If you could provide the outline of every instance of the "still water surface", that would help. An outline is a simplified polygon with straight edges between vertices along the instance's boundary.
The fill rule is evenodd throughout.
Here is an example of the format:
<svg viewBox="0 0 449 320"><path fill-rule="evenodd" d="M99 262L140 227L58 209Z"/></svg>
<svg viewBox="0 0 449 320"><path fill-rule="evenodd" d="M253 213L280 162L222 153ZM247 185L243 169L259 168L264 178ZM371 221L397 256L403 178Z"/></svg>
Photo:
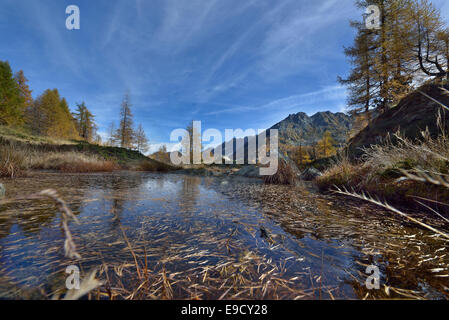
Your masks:
<svg viewBox="0 0 449 320"><path fill-rule="evenodd" d="M66 266L76 264L84 273L96 267L99 271L99 278L105 282L104 286L92 294L91 298L129 298L154 299L167 298L228 299L251 298L260 299L429 298L448 298L449 290L447 242L426 231L394 218L389 214L365 204L349 202L343 198L321 195L306 187L267 186L251 179L195 177L186 175L123 172L108 174L66 175L52 173L36 173L29 177L4 182L8 191L8 198L23 197L48 188L56 189L79 219L81 224L69 223L82 260L76 261L64 258L64 234L60 226L60 214L50 201L22 200L0 204L0 298L50 298L64 287ZM380 268L380 290L369 290L365 287L366 267L374 264ZM138 269L132 253L136 255Z"/></svg>

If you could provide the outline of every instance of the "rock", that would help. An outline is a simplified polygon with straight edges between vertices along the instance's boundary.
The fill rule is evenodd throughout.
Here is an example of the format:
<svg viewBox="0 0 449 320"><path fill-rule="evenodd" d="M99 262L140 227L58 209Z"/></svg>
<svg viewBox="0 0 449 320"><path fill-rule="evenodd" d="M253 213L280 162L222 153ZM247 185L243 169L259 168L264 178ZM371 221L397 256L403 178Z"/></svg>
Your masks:
<svg viewBox="0 0 449 320"><path fill-rule="evenodd" d="M364 153L363 149L368 148L373 145L377 145L384 142L389 138L394 145L400 142L392 135L399 130L402 136L412 141L423 138L422 131L427 129L431 137L438 137L441 133L440 123L444 126L445 130L449 129L449 113L445 112L439 113L442 109L439 105L422 94L423 93L437 100L445 105L449 105L449 96L441 90L440 85L432 84L427 84L420 88L421 93L417 91L412 92L401 100L396 107L387 110L383 113L373 117L369 125L362 130L349 141L347 153L351 159L359 159ZM441 116L441 121L437 121L439 116ZM447 90L449 87L445 85Z"/></svg>
<svg viewBox="0 0 449 320"><path fill-rule="evenodd" d="M260 171L258 167L249 165L250 166L245 166L235 173L235 175L239 176L255 178L260 178Z"/></svg>
<svg viewBox="0 0 449 320"><path fill-rule="evenodd" d="M0 183L0 199L1 199L5 196L6 192L6 189L3 184Z"/></svg>
<svg viewBox="0 0 449 320"><path fill-rule="evenodd" d="M322 173L316 169L312 167L306 169L301 173L300 178L305 181L311 181L318 177L322 176Z"/></svg>
<svg viewBox="0 0 449 320"><path fill-rule="evenodd" d="M269 236L267 230L262 226L260 227L261 237L264 238L269 238Z"/></svg>

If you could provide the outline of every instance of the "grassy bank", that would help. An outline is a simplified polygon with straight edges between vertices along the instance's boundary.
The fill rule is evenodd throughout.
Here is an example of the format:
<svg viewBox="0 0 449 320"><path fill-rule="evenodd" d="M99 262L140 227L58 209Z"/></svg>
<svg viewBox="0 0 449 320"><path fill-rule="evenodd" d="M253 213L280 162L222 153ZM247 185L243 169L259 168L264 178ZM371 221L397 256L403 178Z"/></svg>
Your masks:
<svg viewBox="0 0 449 320"><path fill-rule="evenodd" d="M445 182L449 180L449 134L444 124L439 123L441 134L434 138L427 132L422 132L422 138L418 140L412 140L402 137L398 132L383 143L363 149L363 154L358 162L351 161L345 156L340 156L336 163L324 172L323 176L317 178L317 184L321 189L328 190L334 187L344 188L360 193L366 193L397 205L401 205L416 209L428 211L436 210L447 213L449 212L449 189Z"/></svg>
<svg viewBox="0 0 449 320"><path fill-rule="evenodd" d="M136 151L123 148L102 146L88 143L83 141L65 140L56 140L51 138L34 136L29 134L23 130L0 126L0 177L15 177L26 174L27 170L56 170L61 172L72 173L109 172L119 170L156 171L168 171L174 169L171 166L151 159Z"/></svg>

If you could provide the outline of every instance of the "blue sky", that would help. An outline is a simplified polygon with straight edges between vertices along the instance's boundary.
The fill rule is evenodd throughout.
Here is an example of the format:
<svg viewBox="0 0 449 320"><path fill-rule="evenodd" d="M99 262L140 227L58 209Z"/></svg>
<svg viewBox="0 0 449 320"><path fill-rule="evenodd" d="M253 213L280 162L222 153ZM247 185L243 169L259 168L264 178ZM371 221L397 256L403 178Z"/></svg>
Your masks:
<svg viewBox="0 0 449 320"><path fill-rule="evenodd" d="M125 91L130 90L136 125L141 122L155 149L159 144L169 142L170 132L174 129L184 127L192 120L202 120L203 129L248 128L267 128L293 113L302 112L312 114L318 111L343 111L345 104L345 90L335 81L338 75L345 75L349 68L342 48L351 44L354 32L349 26L349 19L361 19L362 11L355 9L352 0L119 0L113 1L99 0L0 0L0 60L8 60L15 71L22 69L29 80L35 97L48 88L58 88L72 108L83 100L96 116L102 134L111 121L118 121L120 104ZM73 3L81 9L81 30L68 31L65 26L65 8ZM449 4L443 0L434 1L445 17L449 17Z"/></svg>

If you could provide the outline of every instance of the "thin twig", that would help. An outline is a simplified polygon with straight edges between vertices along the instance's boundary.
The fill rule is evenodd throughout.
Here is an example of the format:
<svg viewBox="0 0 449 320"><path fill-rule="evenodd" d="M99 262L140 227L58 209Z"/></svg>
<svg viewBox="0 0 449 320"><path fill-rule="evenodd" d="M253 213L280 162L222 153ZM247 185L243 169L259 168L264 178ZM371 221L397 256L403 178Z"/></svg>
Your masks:
<svg viewBox="0 0 449 320"><path fill-rule="evenodd" d="M55 190L52 189L42 190L41 192L30 197L31 198L48 198L52 200L57 204L58 208L61 213L61 223L64 230L65 236L65 241L64 245L65 253L66 257L73 259L81 259L81 255L78 253L70 230L68 224L69 219L73 219L77 223L79 224L79 220L77 218L70 209L65 202L58 194Z"/></svg>
<svg viewBox="0 0 449 320"><path fill-rule="evenodd" d="M137 271L137 273L140 281L142 278L142 276L140 272L140 266L138 262L137 257L130 243L122 226L120 224L120 228L123 234L123 236L133 257L134 259Z"/></svg>
<svg viewBox="0 0 449 320"><path fill-rule="evenodd" d="M442 103L428 95L420 90L418 90L418 92L427 98L431 100L436 103L442 107L447 110L449 110L449 107L448 107Z"/></svg>
<svg viewBox="0 0 449 320"><path fill-rule="evenodd" d="M434 232L448 239L449 239L449 235L430 226L416 219L411 217L386 203L382 203L381 201L376 200L371 197L366 195L365 193L359 194L354 191L350 192L345 188L341 189L335 186L336 190L334 190L335 193L352 197L367 201L382 207L399 215L408 219L413 222L418 224L425 228Z"/></svg>

